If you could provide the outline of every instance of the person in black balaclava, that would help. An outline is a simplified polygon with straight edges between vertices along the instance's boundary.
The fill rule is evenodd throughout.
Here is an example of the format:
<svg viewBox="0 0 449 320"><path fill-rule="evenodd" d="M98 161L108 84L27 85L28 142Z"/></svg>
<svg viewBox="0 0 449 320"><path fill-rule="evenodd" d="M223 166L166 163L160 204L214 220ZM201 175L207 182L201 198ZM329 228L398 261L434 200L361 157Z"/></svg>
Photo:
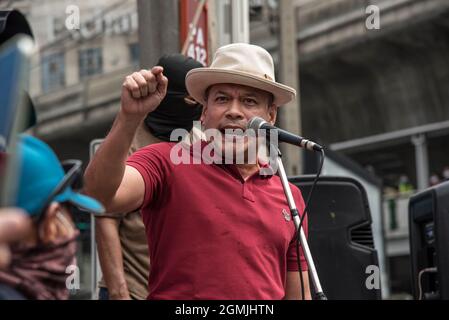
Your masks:
<svg viewBox="0 0 449 320"><path fill-rule="evenodd" d="M163 141L170 141L170 135L173 129L182 128L188 131L192 130L192 122L200 118L203 107L189 96L185 84L185 77L188 71L195 68L202 67L202 64L192 58L179 54L163 55L156 64L163 67L165 76L169 79L168 85L167 94L157 109L148 115L144 121L147 127L154 136Z"/></svg>

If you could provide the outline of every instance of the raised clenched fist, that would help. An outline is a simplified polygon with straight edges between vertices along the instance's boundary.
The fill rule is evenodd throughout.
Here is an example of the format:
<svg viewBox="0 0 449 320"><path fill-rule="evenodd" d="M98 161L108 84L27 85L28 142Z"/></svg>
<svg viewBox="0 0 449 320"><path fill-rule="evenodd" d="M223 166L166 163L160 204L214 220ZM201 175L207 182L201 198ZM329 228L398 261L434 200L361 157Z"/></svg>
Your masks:
<svg viewBox="0 0 449 320"><path fill-rule="evenodd" d="M166 95L168 80L163 74L163 68L159 66L155 66L150 70L144 70L144 69L127 76L122 86L121 105L122 112L129 115L145 117L149 113L156 109Z"/></svg>

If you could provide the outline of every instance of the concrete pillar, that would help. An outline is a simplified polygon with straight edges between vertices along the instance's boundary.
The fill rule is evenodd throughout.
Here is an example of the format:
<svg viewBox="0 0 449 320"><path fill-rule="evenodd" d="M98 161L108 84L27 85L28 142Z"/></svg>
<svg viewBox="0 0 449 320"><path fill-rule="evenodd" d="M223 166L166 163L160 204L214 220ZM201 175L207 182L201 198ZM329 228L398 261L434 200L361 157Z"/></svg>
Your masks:
<svg viewBox="0 0 449 320"><path fill-rule="evenodd" d="M249 5L248 0L232 0L232 42L240 42L249 43Z"/></svg>
<svg viewBox="0 0 449 320"><path fill-rule="evenodd" d="M179 11L178 0L138 0L138 29L140 49L140 66L143 68L149 68L155 65L162 54L176 53L180 52L179 27Z"/></svg>
<svg viewBox="0 0 449 320"><path fill-rule="evenodd" d="M412 136L411 140L414 145L415 149L416 176L417 178L417 189L420 190L426 189L429 185L429 176L428 157L427 142L425 134L417 134L419 135Z"/></svg>
<svg viewBox="0 0 449 320"><path fill-rule="evenodd" d="M292 0L281 0L279 4L280 45L280 57L279 62L281 82L296 89L297 93L296 101L292 102L280 108L280 126L286 130L301 135L301 118L299 92L299 79L296 34L295 8ZM282 145L281 149L283 154L283 162L288 175L297 175L302 173L302 161L300 157L299 148L288 145Z"/></svg>
<svg viewBox="0 0 449 320"><path fill-rule="evenodd" d="M214 5L214 9L216 13L217 27L216 25L217 32L216 36L217 36L216 42L218 47L231 43L249 43L249 5L248 0L213 0Z"/></svg>

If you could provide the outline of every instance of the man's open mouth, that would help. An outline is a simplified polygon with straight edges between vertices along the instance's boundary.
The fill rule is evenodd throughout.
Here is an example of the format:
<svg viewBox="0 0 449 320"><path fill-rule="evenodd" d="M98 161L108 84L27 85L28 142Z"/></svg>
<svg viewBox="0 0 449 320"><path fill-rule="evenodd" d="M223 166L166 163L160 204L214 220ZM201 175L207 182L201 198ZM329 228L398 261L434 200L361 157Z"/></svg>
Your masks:
<svg viewBox="0 0 449 320"><path fill-rule="evenodd" d="M221 135L232 137L237 136L242 137L240 136L245 136L245 132L246 130L240 127L234 126L227 126L220 128Z"/></svg>

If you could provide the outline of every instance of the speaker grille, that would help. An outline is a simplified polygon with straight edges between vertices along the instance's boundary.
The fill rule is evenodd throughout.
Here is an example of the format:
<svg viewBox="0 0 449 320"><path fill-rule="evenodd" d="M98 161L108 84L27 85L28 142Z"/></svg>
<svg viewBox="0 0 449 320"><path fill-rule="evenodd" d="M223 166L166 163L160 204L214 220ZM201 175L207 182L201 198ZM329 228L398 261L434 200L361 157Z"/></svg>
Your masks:
<svg viewBox="0 0 449 320"><path fill-rule="evenodd" d="M360 245L363 246L370 247L368 248L374 249L374 241L372 232L371 225L365 225L357 227L356 227L351 230L351 241Z"/></svg>

